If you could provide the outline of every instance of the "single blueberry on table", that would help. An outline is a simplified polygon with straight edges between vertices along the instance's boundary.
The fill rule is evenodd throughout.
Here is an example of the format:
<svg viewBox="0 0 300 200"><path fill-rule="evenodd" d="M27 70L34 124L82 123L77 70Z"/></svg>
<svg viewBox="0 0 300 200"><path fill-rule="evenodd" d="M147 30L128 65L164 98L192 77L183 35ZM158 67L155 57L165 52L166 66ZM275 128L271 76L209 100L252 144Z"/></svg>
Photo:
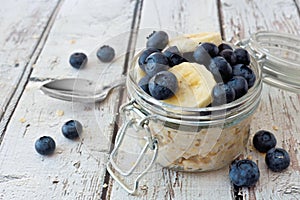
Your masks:
<svg viewBox="0 0 300 200"><path fill-rule="evenodd" d="M150 47L152 47L160 50L164 49L167 45L169 41L169 38L167 33L163 31L155 31L146 38L148 39L146 44L147 48Z"/></svg>
<svg viewBox="0 0 300 200"><path fill-rule="evenodd" d="M247 81L248 85L248 88L250 88L254 85L256 78L256 76L252 69L248 66L244 64L239 64L232 66L233 74L235 76L240 76L244 77Z"/></svg>
<svg viewBox="0 0 300 200"><path fill-rule="evenodd" d="M249 187L254 186L259 179L260 175L260 172L258 167L257 164L250 160L246 159L242 160L238 160L233 162L230 167L229 176L231 181L235 186L242 187Z"/></svg>
<svg viewBox="0 0 300 200"><path fill-rule="evenodd" d="M250 56L247 50L246 50L242 48L238 48L234 50L234 54L236 55L236 63L238 64L242 64L249 65L250 63Z"/></svg>
<svg viewBox="0 0 300 200"><path fill-rule="evenodd" d="M226 82L232 78L232 69L230 65L223 57L219 56L215 57L211 60L211 61L208 68L212 73L213 74L216 81L219 82Z"/></svg>
<svg viewBox="0 0 300 200"><path fill-rule="evenodd" d="M271 148L267 153L265 159L265 161L269 169L275 172L279 172L282 171L287 168L290 164L290 159L289 155L287 151L281 148Z"/></svg>
<svg viewBox="0 0 300 200"><path fill-rule="evenodd" d="M221 43L218 47L219 51L220 52L226 49L228 49L233 51L233 49L230 45L225 43Z"/></svg>
<svg viewBox="0 0 300 200"><path fill-rule="evenodd" d="M235 65L236 61L236 56L233 51L229 49L226 49L222 51L218 54L222 57L226 59L225 60L232 66Z"/></svg>
<svg viewBox="0 0 300 200"><path fill-rule="evenodd" d="M144 50L139 57L138 62L139 65L142 70L145 71L146 60L148 56L155 52L161 52L158 49L154 48L148 48Z"/></svg>
<svg viewBox="0 0 300 200"><path fill-rule="evenodd" d="M149 81L151 78L151 77L147 75L145 76L139 80L138 85L138 86L144 90L147 94L150 94L149 89Z"/></svg>
<svg viewBox="0 0 300 200"><path fill-rule="evenodd" d="M235 95L236 93L235 99L237 99L241 97L247 93L248 89L248 84L245 78L241 76L234 76L226 83L230 86L235 90Z"/></svg>
<svg viewBox="0 0 300 200"><path fill-rule="evenodd" d="M86 54L80 52L76 52L72 54L69 59L69 62L71 66L77 69L83 68L86 64L88 60L87 56L86 55Z"/></svg>
<svg viewBox="0 0 300 200"><path fill-rule="evenodd" d="M253 144L256 149L260 152L265 153L272 148L274 148L275 147L277 142L275 137L274 134L268 131L264 130L259 130L261 131L256 132L253 138Z"/></svg>
<svg viewBox="0 0 300 200"><path fill-rule="evenodd" d="M79 121L75 120L70 120L68 121L63 125L61 131L62 129L62 133L66 138L71 139L75 139L79 137L79 136L82 132L82 125Z"/></svg>
<svg viewBox="0 0 300 200"><path fill-rule="evenodd" d="M109 62L113 60L115 56L115 52L113 48L107 45L104 45L98 49L97 54L98 59L103 62Z"/></svg>
<svg viewBox="0 0 300 200"><path fill-rule="evenodd" d="M163 100L172 97L176 92L178 88L178 82L176 76L172 73L168 71L161 71L151 78L149 82L149 89L151 96L158 100Z"/></svg>
<svg viewBox="0 0 300 200"><path fill-rule="evenodd" d="M215 105L220 105L232 102L235 98L235 90L230 86L226 84L222 83L216 83L218 84L214 86L212 93L213 100L212 105L217 106Z"/></svg>
<svg viewBox="0 0 300 200"><path fill-rule="evenodd" d="M40 137L35 143L35 148L38 153L42 155L49 155L53 153L56 147L55 141L49 136L42 136L44 137Z"/></svg>
<svg viewBox="0 0 300 200"><path fill-rule="evenodd" d="M196 62L203 65L208 66L210 62L211 59L218 55L219 51L217 46L215 44L207 42L197 45L199 46L195 49L193 56Z"/></svg>
<svg viewBox="0 0 300 200"><path fill-rule="evenodd" d="M162 53L158 52L155 52L153 53L147 57L146 61L145 70L146 74L150 76L151 77L155 75L157 73L161 71L165 71L169 69L169 61L167 57Z"/></svg>

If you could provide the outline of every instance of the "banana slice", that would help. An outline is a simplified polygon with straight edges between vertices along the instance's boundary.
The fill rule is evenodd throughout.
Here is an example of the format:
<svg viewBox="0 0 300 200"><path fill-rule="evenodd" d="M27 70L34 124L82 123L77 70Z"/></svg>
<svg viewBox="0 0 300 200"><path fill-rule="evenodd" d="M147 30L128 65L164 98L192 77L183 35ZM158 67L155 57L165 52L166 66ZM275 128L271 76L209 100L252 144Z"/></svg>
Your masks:
<svg viewBox="0 0 300 200"><path fill-rule="evenodd" d="M216 32L200 32L202 33L194 34L188 34L177 37L170 40L168 46L177 46L180 52L182 53L189 52L193 52L200 42L210 42L216 44L217 46L222 43L222 39L220 33Z"/></svg>
<svg viewBox="0 0 300 200"><path fill-rule="evenodd" d="M184 62L169 69L170 72L174 73L178 80L178 89L174 96L170 98L162 101L166 103L178 106L185 107L205 107L212 102L212 95L211 97L212 90L216 83L212 74L207 70L205 66L195 63Z"/></svg>

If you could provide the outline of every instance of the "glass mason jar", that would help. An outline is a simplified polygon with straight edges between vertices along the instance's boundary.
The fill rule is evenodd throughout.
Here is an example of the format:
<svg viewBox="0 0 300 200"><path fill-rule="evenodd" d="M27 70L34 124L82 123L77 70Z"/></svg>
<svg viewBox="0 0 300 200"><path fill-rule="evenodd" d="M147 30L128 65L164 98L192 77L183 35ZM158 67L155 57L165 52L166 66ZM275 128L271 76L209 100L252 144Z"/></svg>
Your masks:
<svg viewBox="0 0 300 200"><path fill-rule="evenodd" d="M133 61L127 81L127 85L129 97L132 100L129 105L133 106L144 114L147 119L146 123L150 130L151 136L157 140L158 144L158 153L156 162L163 166L176 170L185 171L203 171L219 169L227 165L235 159L243 151L248 140L251 120L252 115L259 105L262 87L261 73L256 60L252 59L250 66L256 74L257 80L252 88L248 92L248 93L239 99L231 103L222 105L202 108L195 108L174 106L152 98L137 85L135 65L138 54Z"/></svg>
<svg viewBox="0 0 300 200"><path fill-rule="evenodd" d="M110 159L107 165L107 170L116 181L128 192L133 194L137 189L140 178L150 169L153 163L157 163L164 167L180 171L195 172L199 172L218 169L228 165L243 152L248 141L251 121L252 116L260 103L263 81L271 85L294 92L300 93L300 58L299 49L300 41L299 37L287 34L262 31L252 34L249 39L243 40L236 43L237 46L247 49L251 56L251 62L250 67L256 75L256 80L254 84L244 96L230 103L218 106L214 106L202 108L180 107L164 103L153 98L144 92L137 84L137 61L139 54L134 57L127 78L127 85L128 96L130 101L121 107L120 113L123 114L124 122L117 135L115 146L110 156ZM142 151L138 152L139 156L129 170L125 172L114 160L115 157L123 141L125 136L131 135L126 132L130 127L134 127L137 134L143 133L146 135L140 137L142 141L134 144L143 146ZM145 170L138 174L132 189L115 173L117 172L122 176L130 176L141 162L147 152L153 155Z"/></svg>

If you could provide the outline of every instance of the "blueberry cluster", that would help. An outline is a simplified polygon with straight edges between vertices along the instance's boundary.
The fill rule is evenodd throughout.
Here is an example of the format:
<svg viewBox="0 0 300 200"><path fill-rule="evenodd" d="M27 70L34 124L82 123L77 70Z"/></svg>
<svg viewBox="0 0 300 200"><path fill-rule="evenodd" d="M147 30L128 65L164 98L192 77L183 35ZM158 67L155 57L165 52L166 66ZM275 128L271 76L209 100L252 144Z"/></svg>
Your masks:
<svg viewBox="0 0 300 200"><path fill-rule="evenodd" d="M42 155L50 155L54 153L56 146L56 144L53 138L49 136L41 136L35 143L35 148L38 153ZM77 139L82 132L82 125L79 121L75 120L70 120L63 124L63 125L61 130L63 135L67 138L70 139Z"/></svg>
<svg viewBox="0 0 300 200"><path fill-rule="evenodd" d="M183 62L187 62L187 60L183 58L176 46L170 47L164 51L162 51L167 45L169 40L167 34L163 31L156 31L151 34L147 39L147 47L141 54L138 60L139 67L147 74L137 83L142 89L153 97L158 100L163 100L172 97L178 89L178 82L176 77L173 73L169 72L169 68L179 64Z"/></svg>
<svg viewBox="0 0 300 200"><path fill-rule="evenodd" d="M212 92L213 101L212 106L229 103L241 97L247 93L248 89L252 87L256 79L255 74L249 66L250 62L250 55L245 49L239 48L233 49L230 45L223 43L218 46L212 43L207 42L201 43L198 45L194 52L189 52L181 53L176 46L172 46L163 51L162 50L168 45L168 34L163 31L154 31L147 39L147 47L141 54L138 60L139 67L146 73L146 76L141 79L138 84L143 90L158 100L166 99L174 95L177 89L177 83L173 74L164 71L168 71L169 68L184 62L196 62L205 65L207 68L213 75L217 83ZM170 82L164 81L166 80L170 80Z"/></svg>
<svg viewBox="0 0 300 200"><path fill-rule="evenodd" d="M71 54L69 58L69 64L74 68L79 69L84 68L87 63L88 59L87 55L85 53L81 52L76 52L72 54ZM96 55L99 60L103 62L110 62L114 59L115 55L115 50L111 47L108 45L103 45L97 50Z"/></svg>
<svg viewBox="0 0 300 200"><path fill-rule="evenodd" d="M270 132L265 130L260 130L254 135L253 140L253 145L259 152L266 153L265 157L265 161L269 169L275 172L279 172L287 168L290 164L290 159L289 155L287 151L281 148L276 148L277 141L273 133Z"/></svg>
<svg viewBox="0 0 300 200"><path fill-rule="evenodd" d="M193 58L197 63L205 65L207 68L213 75L217 83L213 90L212 94L213 100L212 105L220 105L231 102L241 97L247 93L248 89L252 87L256 79L255 74L249 66L250 62L250 56L248 52L244 49L240 48L233 49L230 45L223 43L218 46L212 43L205 42L198 45L193 54Z"/></svg>
<svg viewBox="0 0 300 200"><path fill-rule="evenodd" d="M290 159L289 155L287 151L281 148L275 148L277 142L274 134L268 131L264 130L260 130L254 135L253 140L253 145L258 151L262 153L266 153L265 158L265 162L269 169L275 172L280 172L287 168L290 164ZM252 161L248 159L241 160L237 160L232 163L230 167L229 173L229 177L231 181L235 186L240 187L249 187L255 185L259 178L260 174L257 164Z"/></svg>

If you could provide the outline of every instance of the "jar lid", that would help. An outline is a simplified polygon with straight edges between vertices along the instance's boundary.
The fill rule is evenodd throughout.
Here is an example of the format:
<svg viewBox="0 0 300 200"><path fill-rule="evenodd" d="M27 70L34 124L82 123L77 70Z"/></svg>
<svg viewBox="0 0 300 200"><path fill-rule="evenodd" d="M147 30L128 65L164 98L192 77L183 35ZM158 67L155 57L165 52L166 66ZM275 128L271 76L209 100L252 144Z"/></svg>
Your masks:
<svg viewBox="0 0 300 200"><path fill-rule="evenodd" d="M262 70L263 76L263 81L273 86L293 92L300 93L300 37L295 35L284 33L273 32L265 31L261 31L251 35L249 39L244 41L238 42L237 45L247 49L254 57L259 63Z"/></svg>

